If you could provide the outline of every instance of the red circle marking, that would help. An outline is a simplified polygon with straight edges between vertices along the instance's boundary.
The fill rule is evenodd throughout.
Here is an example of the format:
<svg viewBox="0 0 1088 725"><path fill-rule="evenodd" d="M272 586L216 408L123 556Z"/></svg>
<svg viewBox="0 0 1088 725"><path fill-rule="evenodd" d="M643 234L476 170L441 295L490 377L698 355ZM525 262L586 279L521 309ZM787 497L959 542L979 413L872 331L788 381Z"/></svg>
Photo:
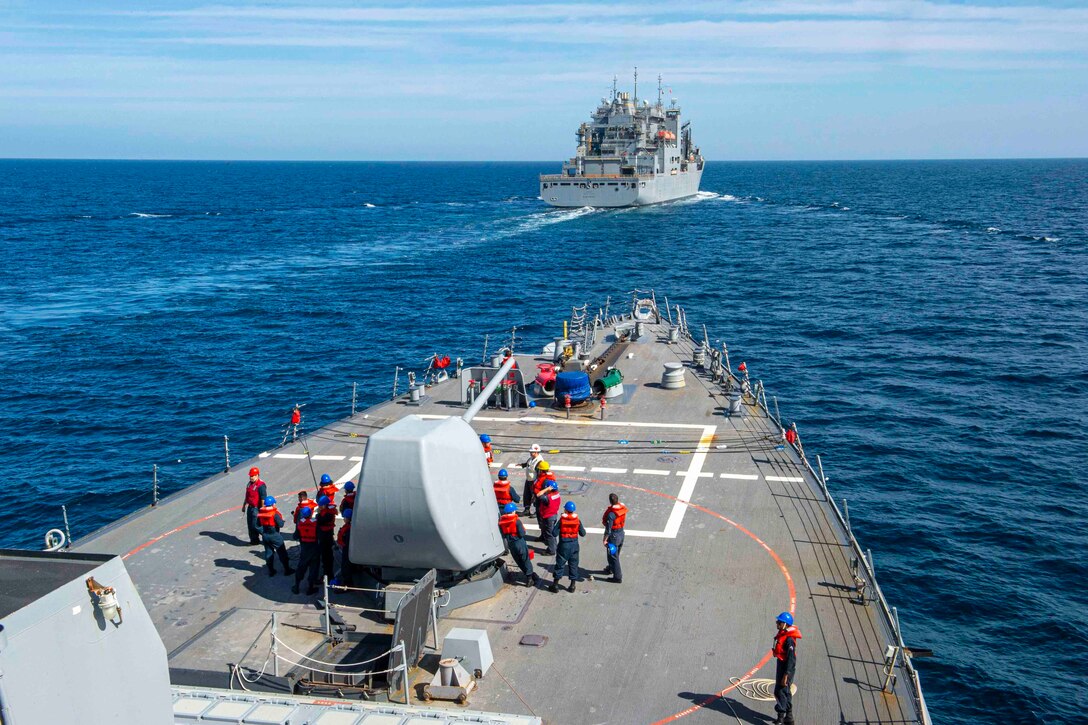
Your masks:
<svg viewBox="0 0 1088 725"><path fill-rule="evenodd" d="M692 508L724 521L749 537L765 550L774 560L785 578L788 587L790 603L789 611L794 614L796 603L796 589L790 573L779 555L755 534L742 525L723 515L703 506L667 494L631 484L571 476L559 476L558 478L587 481L604 485L616 486L660 497L668 500L679 501ZM770 660L772 654L768 652L760 661L733 684L686 709L657 721L652 725L660 725L678 720L699 710L719 699L750 678ZM173 534L230 512L239 510L243 507L239 505L194 520L163 533L138 546L121 557L126 559ZM289 496L290 492L279 495Z"/></svg>
<svg viewBox="0 0 1088 725"><path fill-rule="evenodd" d="M561 478L587 481L604 485L616 486L645 493L674 501L679 501L692 508L724 521L749 537L765 550L772 557L785 578L788 588L791 614L795 612L796 602L796 589L790 573L780 556L767 544L755 534L742 525L719 513L697 504L681 500L674 496L635 485L573 476L562 476ZM772 654L769 650L760 661L734 683L722 690L698 702L684 710L654 722L652 725L660 725L678 720L699 710L719 699L750 678L770 660Z"/></svg>

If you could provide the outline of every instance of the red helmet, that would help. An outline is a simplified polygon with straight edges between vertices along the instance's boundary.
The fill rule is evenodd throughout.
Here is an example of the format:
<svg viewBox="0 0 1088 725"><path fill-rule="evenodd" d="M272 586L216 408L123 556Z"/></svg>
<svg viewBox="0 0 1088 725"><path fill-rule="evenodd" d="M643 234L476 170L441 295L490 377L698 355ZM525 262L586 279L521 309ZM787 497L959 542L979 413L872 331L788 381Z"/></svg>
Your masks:
<svg viewBox="0 0 1088 725"><path fill-rule="evenodd" d="M249 476L252 477L259 476L260 472L258 467L252 467L249 471Z"/></svg>

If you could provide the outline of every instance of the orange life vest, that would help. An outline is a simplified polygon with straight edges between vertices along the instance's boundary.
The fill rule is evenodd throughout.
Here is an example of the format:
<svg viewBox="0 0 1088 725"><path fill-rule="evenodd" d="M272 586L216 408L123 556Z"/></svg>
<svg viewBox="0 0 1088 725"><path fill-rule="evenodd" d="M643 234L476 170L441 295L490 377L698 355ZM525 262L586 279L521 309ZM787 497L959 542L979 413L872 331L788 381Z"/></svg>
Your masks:
<svg viewBox="0 0 1088 725"><path fill-rule="evenodd" d="M354 491L345 495L341 503L340 508L341 513L349 509L354 509L355 503L356 493Z"/></svg>
<svg viewBox="0 0 1088 725"><path fill-rule="evenodd" d="M301 542L308 543L313 543L317 541L317 527L316 522L311 518L298 521L298 529Z"/></svg>
<svg viewBox="0 0 1088 725"><path fill-rule="evenodd" d="M261 506L258 512L258 526L272 527L275 528L276 524L276 518L279 514L278 509L274 506Z"/></svg>
<svg viewBox="0 0 1088 725"><path fill-rule="evenodd" d="M319 488L319 496L327 496L331 503L335 502L335 498L338 490L335 484L328 484Z"/></svg>
<svg viewBox="0 0 1088 725"><path fill-rule="evenodd" d="M578 538L581 525L578 515L575 513L564 512L560 517L560 539L574 539Z"/></svg>
<svg viewBox="0 0 1088 725"><path fill-rule="evenodd" d="M337 538L337 544L341 549L345 548L347 541L347 536L349 535L351 526L350 522L345 522L338 533Z"/></svg>
<svg viewBox="0 0 1088 725"><path fill-rule="evenodd" d="M605 512L602 518L602 524L607 526L607 518L609 513L613 513L615 516L612 526L612 530L624 529L627 512L627 508L623 503L618 503L610 506Z"/></svg>
<svg viewBox="0 0 1088 725"><path fill-rule="evenodd" d="M541 491L543 491L548 482L557 480L554 473L549 470L542 475L538 475L534 484L534 494L539 495Z"/></svg>
<svg viewBox="0 0 1088 725"><path fill-rule="evenodd" d="M315 517L317 521L318 529L323 532L330 532L334 531L338 512L335 506L331 504L328 506L319 510Z"/></svg>
<svg viewBox="0 0 1088 725"><path fill-rule="evenodd" d="M508 481L500 480L494 483L494 490L497 502L500 507L505 505L507 503L513 503L510 491L510 485Z"/></svg>
<svg viewBox="0 0 1088 725"><path fill-rule="evenodd" d="M264 485L264 481L258 480L259 481L248 483L245 495L245 502L249 507L258 508L261 503L259 492L260 487Z"/></svg>
<svg viewBox="0 0 1088 725"><path fill-rule="evenodd" d="M498 522L501 533L506 536L517 536L518 534L517 526L518 522L518 517L516 513L508 513L499 517Z"/></svg>
<svg viewBox="0 0 1088 725"><path fill-rule="evenodd" d="M317 505L315 501L307 498L300 502L298 504L293 512L292 518L297 525L299 522L299 513L302 508L310 508L312 513L317 510Z"/></svg>
<svg viewBox="0 0 1088 725"><path fill-rule="evenodd" d="M783 661L786 660L785 642L787 638L793 638L798 640L802 638L801 632L796 626L790 625L775 633L772 652L776 658Z"/></svg>
<svg viewBox="0 0 1088 725"><path fill-rule="evenodd" d="M492 447L490 443L483 443L483 448L485 455L486 459L489 463L493 463Z"/></svg>

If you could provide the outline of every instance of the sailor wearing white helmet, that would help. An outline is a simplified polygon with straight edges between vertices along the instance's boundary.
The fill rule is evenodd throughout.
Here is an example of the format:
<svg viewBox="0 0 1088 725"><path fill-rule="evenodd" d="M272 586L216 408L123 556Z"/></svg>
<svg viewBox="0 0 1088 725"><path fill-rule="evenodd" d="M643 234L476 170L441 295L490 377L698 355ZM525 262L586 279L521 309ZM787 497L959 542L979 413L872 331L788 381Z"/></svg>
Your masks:
<svg viewBox="0 0 1088 725"><path fill-rule="evenodd" d="M530 508L535 498L535 492L534 487L538 474L538 467L544 460L541 454L541 446L535 443L531 445L529 457L520 465L525 471L526 478L523 490L522 500L524 508L522 514L526 516L530 515Z"/></svg>

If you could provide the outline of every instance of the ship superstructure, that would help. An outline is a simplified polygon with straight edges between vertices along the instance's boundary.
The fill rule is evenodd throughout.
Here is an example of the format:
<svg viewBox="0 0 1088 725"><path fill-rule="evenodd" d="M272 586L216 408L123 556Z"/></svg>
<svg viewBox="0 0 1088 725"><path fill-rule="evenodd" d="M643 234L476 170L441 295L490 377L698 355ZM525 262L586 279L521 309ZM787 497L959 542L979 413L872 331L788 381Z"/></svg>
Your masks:
<svg viewBox="0 0 1088 725"><path fill-rule="evenodd" d="M704 163L700 150L693 142L690 123L682 121L680 108L675 98L664 104L660 76L656 103L637 97L637 71L633 94L616 90L614 81L611 99L602 98L590 121L578 127L576 155L563 163L561 174L541 174L540 179L540 196L548 204L559 207L618 207L654 204L694 195L698 192Z"/></svg>

